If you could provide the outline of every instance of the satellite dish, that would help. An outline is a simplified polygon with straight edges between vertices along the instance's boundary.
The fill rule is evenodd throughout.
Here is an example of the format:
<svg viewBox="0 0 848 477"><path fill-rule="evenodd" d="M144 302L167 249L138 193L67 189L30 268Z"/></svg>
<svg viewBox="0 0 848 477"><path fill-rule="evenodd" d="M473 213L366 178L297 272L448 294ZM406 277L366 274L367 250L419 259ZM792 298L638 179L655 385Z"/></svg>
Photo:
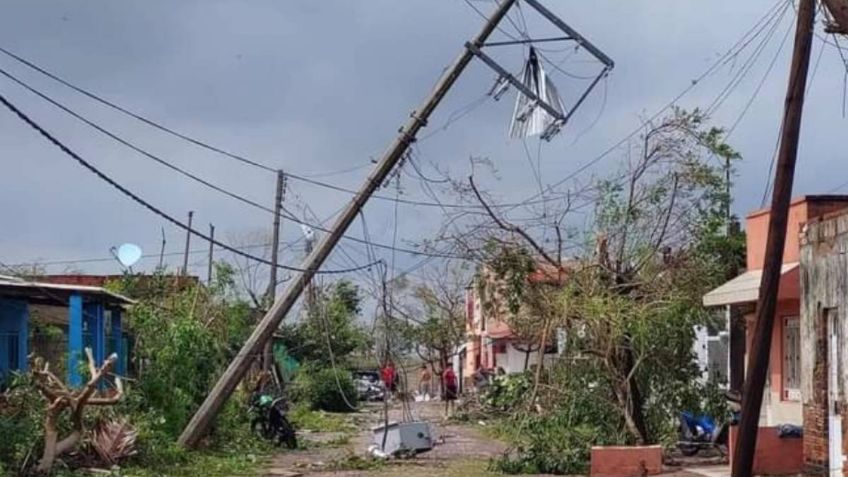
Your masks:
<svg viewBox="0 0 848 477"><path fill-rule="evenodd" d="M301 224L301 226L302 232L306 240L309 241L313 240L314 236L314 230L310 227L304 224Z"/></svg>
<svg viewBox="0 0 848 477"><path fill-rule="evenodd" d="M125 243L118 247L116 255L120 263L127 268L131 267L139 261L142 257L142 249L137 245L130 243Z"/></svg>

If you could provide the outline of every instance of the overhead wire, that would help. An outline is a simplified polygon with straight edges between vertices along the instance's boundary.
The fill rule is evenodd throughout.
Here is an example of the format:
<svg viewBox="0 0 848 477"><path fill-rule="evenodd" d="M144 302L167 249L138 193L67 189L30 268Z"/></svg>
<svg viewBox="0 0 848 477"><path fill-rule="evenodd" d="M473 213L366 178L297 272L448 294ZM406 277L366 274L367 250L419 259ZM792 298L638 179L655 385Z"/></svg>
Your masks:
<svg viewBox="0 0 848 477"><path fill-rule="evenodd" d="M115 141L183 176L236 200L274 215L274 210L215 184L165 160L158 156L140 147L107 129L92 121L18 78L1 67L0 74L62 111Z"/></svg>
<svg viewBox="0 0 848 477"><path fill-rule="evenodd" d="M772 38L778 29L783 19L790 8L788 4L768 23L764 24L761 30L768 27L768 31L753 51L734 75L725 87L716 97L712 103L706 108L706 116L712 116L719 109L746 77L747 75L756 64ZM784 41L791 29L791 25L784 39Z"/></svg>
<svg viewBox="0 0 848 477"><path fill-rule="evenodd" d="M274 265L270 261L247 253L211 237L192 228L148 202L101 171L47 131L7 99L4 95L0 94L0 102L20 119L68 156L102 180L138 204L176 226L206 241L235 254L251 260L269 265ZM316 270L315 273L328 274L349 273L353 270ZM308 270L281 264L277 264L277 268L299 272L304 272ZM375 264L367 264L371 266Z"/></svg>
<svg viewBox="0 0 848 477"><path fill-rule="evenodd" d="M635 128L621 139L550 186L549 189L554 189L578 176L611 154L642 131L645 124L655 120L675 105L685 96L698 86L705 79L713 74L751 44L762 32L761 25L770 23L782 6L792 0L778 0L764 15L731 46L728 50L703 72L689 83L684 89L651 115L648 119ZM540 198L538 193L529 197L524 201L532 201ZM525 202L516 207L521 207ZM508 211L513 209L507 208Z"/></svg>
<svg viewBox="0 0 848 477"><path fill-rule="evenodd" d="M270 214L276 213L273 209L209 181L197 175L171 163L160 157L138 146L90 120L11 74L0 67L0 73L27 90L92 128L123 145L152 160L190 179L233 199ZM281 212L281 216L287 219L314 229L329 232L329 230L320 225L303 221L283 206ZM417 255L423 252L407 249L399 249L403 252ZM361 242L358 238L345 235L343 239ZM382 249L390 246L383 244L374 244ZM289 174L284 174L289 178Z"/></svg>
<svg viewBox="0 0 848 477"><path fill-rule="evenodd" d="M268 172L278 173L278 169L241 155L216 146L161 124L92 92L68 81L27 59L7 49L0 46L0 52L57 82L103 105L137 120L149 126L179 139L184 140L196 146ZM317 174L309 175L286 172L287 177L301 182L328 189L349 194L356 195L358 191L316 179L326 174ZM468 208L476 205L454 204L444 204L438 205L430 202L418 201L407 199L396 199L378 194L374 194L371 198L387 201L400 200L403 204L427 207ZM455 118L450 118L441 128L419 140L424 140L445 129L451 124L460 119L481 105L485 102L485 95L471 104ZM327 174L343 173L366 167L371 163L346 170ZM511 206L513 204L492 204L494 208Z"/></svg>
<svg viewBox="0 0 848 477"><path fill-rule="evenodd" d="M734 132L748 112L761 91L775 66L793 29L791 23L786 31L780 44L775 54L762 77L739 115L725 135L725 139L729 138Z"/></svg>

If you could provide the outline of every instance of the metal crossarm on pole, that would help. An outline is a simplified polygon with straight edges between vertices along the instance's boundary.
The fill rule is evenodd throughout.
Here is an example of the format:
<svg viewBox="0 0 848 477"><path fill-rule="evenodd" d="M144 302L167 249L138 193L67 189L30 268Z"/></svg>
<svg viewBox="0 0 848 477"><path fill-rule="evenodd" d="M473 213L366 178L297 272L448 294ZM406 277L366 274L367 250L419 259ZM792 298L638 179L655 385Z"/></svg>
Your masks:
<svg viewBox="0 0 848 477"><path fill-rule="evenodd" d="M564 123L568 119L552 106L546 102L524 84L476 46L470 43L466 43L466 48L486 64L520 91L524 95L531 99L540 107L557 120Z"/></svg>
<svg viewBox="0 0 848 477"><path fill-rule="evenodd" d="M605 65L608 70L614 68L614 61L588 40L549 10L537 0L525 0L526 3L533 8L552 23L589 52Z"/></svg>

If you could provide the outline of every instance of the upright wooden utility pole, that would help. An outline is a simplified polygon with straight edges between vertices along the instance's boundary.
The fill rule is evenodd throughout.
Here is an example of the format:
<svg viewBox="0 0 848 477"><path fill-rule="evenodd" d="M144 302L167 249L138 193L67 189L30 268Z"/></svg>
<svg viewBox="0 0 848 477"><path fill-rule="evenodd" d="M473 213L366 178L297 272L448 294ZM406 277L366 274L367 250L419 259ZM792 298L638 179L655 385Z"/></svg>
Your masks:
<svg viewBox="0 0 848 477"><path fill-rule="evenodd" d="M280 231L282 204L285 194L286 178L282 170L277 170L277 177L272 236L269 282L266 294L266 303L273 303L276 297L277 279L279 252ZM268 340L264 346L262 363L264 371L270 371L272 368L272 340Z"/></svg>
<svg viewBox="0 0 848 477"><path fill-rule="evenodd" d="M209 225L210 229L210 237L208 257L207 283L207 284L211 284L213 277L213 269L214 261L213 257L214 251L214 239L215 229L214 225L210 223Z"/></svg>
<svg viewBox="0 0 848 477"><path fill-rule="evenodd" d="M182 271L182 275L185 276L188 274L188 267L189 261L190 245L193 216L194 211L188 211L188 229L186 233L186 237L184 255L184 259Z"/></svg>
<svg viewBox="0 0 848 477"><path fill-rule="evenodd" d="M289 284L285 292L262 319L184 430L178 441L180 445L192 447L197 444L206 433L212 421L243 377L251 364L251 357L260 351L299 298L303 291L375 190L379 188L416 138L417 133L426 125L428 119L471 61L474 55L467 47L462 52L445 72L421 107L412 113L409 122L399 130L399 134L382 157L375 168L331 228L332 232L324 235L315 249L302 264L303 272ZM479 50L517 0L502 0L471 44Z"/></svg>
<svg viewBox="0 0 848 477"><path fill-rule="evenodd" d="M757 306L757 314L748 373L744 386L741 418L732 469L732 477L751 477L762 401L768 368L772 334L788 220L788 213L792 191L804 101L815 22L816 0L799 0L794 51L785 103L782 134L775 176L764 264Z"/></svg>

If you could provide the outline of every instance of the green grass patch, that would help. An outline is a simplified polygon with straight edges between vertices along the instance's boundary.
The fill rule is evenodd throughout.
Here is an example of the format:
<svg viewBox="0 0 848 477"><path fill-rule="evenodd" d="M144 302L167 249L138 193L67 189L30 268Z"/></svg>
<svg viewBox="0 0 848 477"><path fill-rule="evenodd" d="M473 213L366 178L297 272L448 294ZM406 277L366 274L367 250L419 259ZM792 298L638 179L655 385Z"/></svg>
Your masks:
<svg viewBox="0 0 848 477"><path fill-rule="evenodd" d="M165 477L222 476L258 476L267 461L267 455L230 453L215 453L193 452L187 456L186 462L180 464L149 467L132 467L121 469L119 475L130 477Z"/></svg>
<svg viewBox="0 0 848 477"><path fill-rule="evenodd" d="M307 405L298 405L288 413L288 417L297 430L310 430L316 432L353 432L355 428L345 415L312 410Z"/></svg>

